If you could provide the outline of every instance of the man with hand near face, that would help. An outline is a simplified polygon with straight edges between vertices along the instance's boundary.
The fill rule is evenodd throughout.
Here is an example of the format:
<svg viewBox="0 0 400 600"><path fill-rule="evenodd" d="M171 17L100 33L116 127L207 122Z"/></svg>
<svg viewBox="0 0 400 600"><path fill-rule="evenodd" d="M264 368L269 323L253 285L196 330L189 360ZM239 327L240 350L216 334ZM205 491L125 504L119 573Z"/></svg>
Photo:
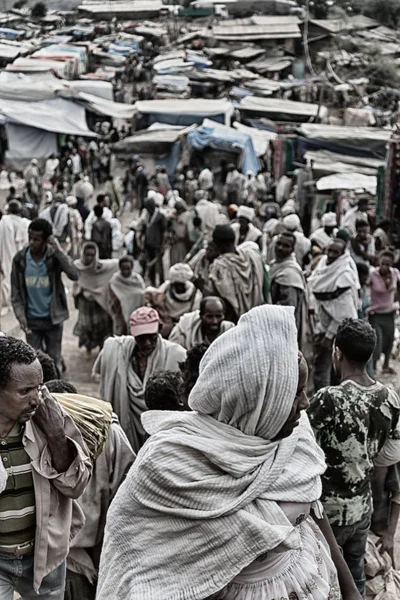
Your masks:
<svg viewBox="0 0 400 600"><path fill-rule="evenodd" d="M43 373L34 349L24 342L4 335L0 340L0 459L8 474L6 489L0 493L0 599L13 600L15 590L23 600L38 598L42 600L63 600L65 583L65 561L68 554L70 541L83 525L83 516L74 500L82 494L88 482L92 468L85 444L78 429L43 385Z"/></svg>
<svg viewBox="0 0 400 600"><path fill-rule="evenodd" d="M11 278L12 294L12 303L15 314L22 328L26 334L27 342L36 349L43 350L52 357L61 373L61 351L63 328L63 323L69 316L65 291L61 276L63 271L73 281L78 281L79 273L72 260L62 249L59 241L52 234L52 225L47 221L41 218L33 220L28 229L29 245L14 256Z"/></svg>
<svg viewBox="0 0 400 600"><path fill-rule="evenodd" d="M147 382L150 377L160 371L168 370L173 371L179 371L179 363L184 361L186 357L186 350L178 344L163 339L159 333L161 324L157 311L148 307L140 307L131 314L130 321L130 331L131 335L108 338L93 367L94 374L100 376L100 390L101 398L111 403L129 440L135 453L139 451L145 440L146 435L141 422L141 414L147 410L144 395Z"/></svg>

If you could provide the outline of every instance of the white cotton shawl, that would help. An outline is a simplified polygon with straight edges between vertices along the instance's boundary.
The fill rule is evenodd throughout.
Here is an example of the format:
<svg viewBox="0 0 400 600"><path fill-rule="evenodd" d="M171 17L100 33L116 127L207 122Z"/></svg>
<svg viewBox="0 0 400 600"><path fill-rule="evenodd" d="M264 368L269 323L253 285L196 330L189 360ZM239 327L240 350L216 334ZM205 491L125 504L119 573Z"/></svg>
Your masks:
<svg viewBox="0 0 400 600"><path fill-rule="evenodd" d="M281 261L276 260L272 261L269 273L271 284L276 283L283 286L294 287L303 291L305 291L305 287L306 285L304 276L300 266L296 260L294 255L293 255Z"/></svg>
<svg viewBox="0 0 400 600"><path fill-rule="evenodd" d="M53 205L46 208L40 213L39 217L45 219L52 225L53 229L53 235L57 237L61 237L69 221L69 209L68 205L63 203L59 203L55 212L54 217L52 215Z"/></svg>
<svg viewBox="0 0 400 600"><path fill-rule="evenodd" d="M169 341L177 343L181 345L188 350L199 344L206 342L202 332L202 324L199 309L182 316L177 324L172 331L169 337ZM220 335L224 333L235 326L233 323L225 320L221 322Z"/></svg>
<svg viewBox="0 0 400 600"><path fill-rule="evenodd" d="M100 374L101 378L100 389L101 398L111 403L130 442L134 451L138 452L144 442L145 434L141 421L141 416L147 409L144 398L145 387L149 377L162 370L178 371L180 362L184 361L186 357L186 350L177 344L164 340L160 335L155 350L148 358L146 371L143 382L135 372L132 365L133 353L136 345L135 338L131 336L118 336L107 339L102 350L93 367L94 373Z"/></svg>
<svg viewBox="0 0 400 600"><path fill-rule="evenodd" d="M238 326L225 333L211 345L201 363L199 379L190 396L189 403L194 412L170 413L151 411L143 415L142 420L150 435L109 510L100 568L97 600L120 598L128 600L201 600L222 589L244 568L265 552L280 545L282 550L301 547L298 535L277 502L311 502L319 499L321 492L320 476L325 468L322 452L316 443L306 414L290 437L280 441L272 441L289 417L298 384L297 334L292 307L263 306L254 309L240 319Z"/></svg>
<svg viewBox="0 0 400 600"><path fill-rule="evenodd" d="M332 263L327 265L327 256L322 257L309 280L310 290L314 293L327 293L334 292L338 289L349 288L358 290L360 286L358 279L357 272L354 267L353 261L349 254L345 253Z"/></svg>
<svg viewBox="0 0 400 600"><path fill-rule="evenodd" d="M133 272L130 277L127 278L122 276L121 272L117 272L112 275L109 285L111 289L119 301L123 318L125 323L129 323L130 316L138 307L143 306L144 300L144 294L145 286L143 278L138 274Z"/></svg>
<svg viewBox="0 0 400 600"><path fill-rule="evenodd" d="M236 253L228 253L220 255L212 264L210 268L209 277L218 295L229 302L238 317L249 311L253 307L259 306L264 303L264 281L265 273L263 261L257 245L251 242L247 242L237 247ZM256 246L254 250L252 244Z"/></svg>

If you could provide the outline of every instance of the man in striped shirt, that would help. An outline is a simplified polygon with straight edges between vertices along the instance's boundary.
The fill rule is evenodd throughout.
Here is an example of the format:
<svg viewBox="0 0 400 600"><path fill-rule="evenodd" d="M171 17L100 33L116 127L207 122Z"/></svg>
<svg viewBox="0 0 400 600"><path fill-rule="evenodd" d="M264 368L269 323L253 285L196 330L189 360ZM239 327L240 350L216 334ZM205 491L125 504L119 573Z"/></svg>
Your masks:
<svg viewBox="0 0 400 600"><path fill-rule="evenodd" d="M34 598L60 600L64 599L65 577L65 560L69 550L69 541L77 532L83 524L82 516L74 500L82 494L90 477L91 466L86 447L76 426L42 384L43 380L42 368L33 349L25 342L9 337L0 337L0 459L7 472L7 485L0 495L0 600L13 600L14 591L18 592L23 600Z"/></svg>

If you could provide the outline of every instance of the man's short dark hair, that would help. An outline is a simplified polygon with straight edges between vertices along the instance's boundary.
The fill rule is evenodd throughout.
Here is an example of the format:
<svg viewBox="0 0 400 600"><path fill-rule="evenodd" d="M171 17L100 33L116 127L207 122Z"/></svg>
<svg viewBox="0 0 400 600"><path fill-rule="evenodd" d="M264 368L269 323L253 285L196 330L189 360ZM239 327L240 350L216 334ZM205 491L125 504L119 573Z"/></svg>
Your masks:
<svg viewBox="0 0 400 600"><path fill-rule="evenodd" d="M125 255L119 259L119 267L121 267L123 263L129 262L133 267L134 262L133 257L129 255Z"/></svg>
<svg viewBox="0 0 400 600"><path fill-rule="evenodd" d="M56 379L45 382L48 389L50 393L61 393L59 394L66 393L77 394L78 392L74 385L71 383L62 379Z"/></svg>
<svg viewBox="0 0 400 600"><path fill-rule="evenodd" d="M339 348L347 360L352 363L363 364L365 365L371 357L374 351L376 343L376 335L375 331L370 324L365 321L357 319L345 319L339 327L337 333L335 343L336 347Z"/></svg>
<svg viewBox="0 0 400 600"><path fill-rule="evenodd" d="M93 210L95 215L97 218L101 218L103 215L103 213L104 207L98 204L96 205L95 205Z"/></svg>
<svg viewBox="0 0 400 600"><path fill-rule="evenodd" d="M146 385L144 397L146 405L149 410L167 410L180 411L184 410L184 404L182 399L183 381L181 374L178 372L165 370L161 371L149 378Z"/></svg>
<svg viewBox="0 0 400 600"><path fill-rule="evenodd" d="M184 385L184 394L186 398L188 398L192 389L196 383L199 376L199 368L202 359L209 347L209 343L204 342L193 346L187 353L186 360L180 363L179 366L183 377Z"/></svg>
<svg viewBox="0 0 400 600"><path fill-rule="evenodd" d="M391 259L394 264L395 260L395 253L390 250L385 250L379 254L379 258L381 258L385 256Z"/></svg>
<svg viewBox="0 0 400 600"><path fill-rule="evenodd" d="M206 310L206 306L208 302L216 302L214 301L220 302L223 308L223 312L225 313L226 311L226 307L225 303L223 299L217 296L206 296L201 300L199 310L200 308L200 315L204 314Z"/></svg>
<svg viewBox="0 0 400 600"><path fill-rule="evenodd" d="M35 218L30 224L28 230L29 231L39 232L43 234L43 241L47 241L50 236L51 236L53 232L52 225L45 219L39 218Z"/></svg>
<svg viewBox="0 0 400 600"><path fill-rule="evenodd" d="M286 238L290 240L292 244L293 249L294 248L296 244L296 237L292 232L286 231L284 231L280 233L278 237L282 237Z"/></svg>
<svg viewBox="0 0 400 600"><path fill-rule="evenodd" d="M37 359L37 355L34 349L24 341L8 336L0 336L0 389L5 389L9 382L13 365L17 364L30 365Z"/></svg>
<svg viewBox="0 0 400 600"><path fill-rule="evenodd" d="M225 245L229 245L234 243L236 238L235 233L233 229L230 225L217 225L213 232L213 240L215 244L224 246Z"/></svg>
<svg viewBox="0 0 400 600"><path fill-rule="evenodd" d="M368 227L369 225L369 223L363 219L357 219L356 222L355 226L357 230L358 229L364 227Z"/></svg>
<svg viewBox="0 0 400 600"><path fill-rule="evenodd" d="M98 204L100 204L104 202L105 200L105 194L98 194L96 198L97 205Z"/></svg>
<svg viewBox="0 0 400 600"><path fill-rule="evenodd" d="M60 379L60 374L54 360L47 354L41 350L36 350L37 357L42 367L43 373L43 382L45 383L52 380Z"/></svg>

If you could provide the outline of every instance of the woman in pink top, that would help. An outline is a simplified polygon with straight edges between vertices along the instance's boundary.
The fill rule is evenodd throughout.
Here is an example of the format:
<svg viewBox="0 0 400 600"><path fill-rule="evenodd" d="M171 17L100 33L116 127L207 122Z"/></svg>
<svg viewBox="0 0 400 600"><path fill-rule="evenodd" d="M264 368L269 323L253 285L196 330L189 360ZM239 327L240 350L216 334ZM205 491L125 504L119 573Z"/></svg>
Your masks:
<svg viewBox="0 0 400 600"><path fill-rule="evenodd" d="M371 305L368 312L370 322L377 334L377 342L373 357L374 367L376 369L377 363L382 353L384 354L384 361L382 373L395 373L389 364L394 339L395 325L395 309L394 305L396 292L399 284L398 274L397 270L393 269L394 257L393 253L387 250L381 254L379 261L379 266L372 271L370 277L371 299Z"/></svg>

